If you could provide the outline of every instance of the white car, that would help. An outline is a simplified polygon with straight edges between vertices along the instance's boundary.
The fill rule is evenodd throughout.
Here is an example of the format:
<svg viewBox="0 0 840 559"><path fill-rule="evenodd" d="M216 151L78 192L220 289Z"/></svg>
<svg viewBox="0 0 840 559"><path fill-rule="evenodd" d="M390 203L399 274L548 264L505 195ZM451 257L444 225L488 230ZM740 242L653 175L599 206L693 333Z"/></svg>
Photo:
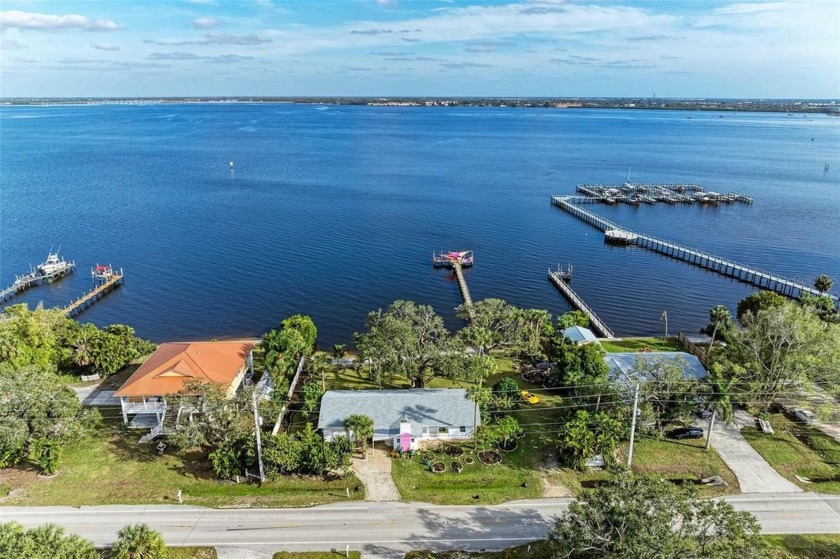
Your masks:
<svg viewBox="0 0 840 559"><path fill-rule="evenodd" d="M808 425L815 425L819 423L816 417L811 411L799 408L793 410L793 413L799 420Z"/></svg>

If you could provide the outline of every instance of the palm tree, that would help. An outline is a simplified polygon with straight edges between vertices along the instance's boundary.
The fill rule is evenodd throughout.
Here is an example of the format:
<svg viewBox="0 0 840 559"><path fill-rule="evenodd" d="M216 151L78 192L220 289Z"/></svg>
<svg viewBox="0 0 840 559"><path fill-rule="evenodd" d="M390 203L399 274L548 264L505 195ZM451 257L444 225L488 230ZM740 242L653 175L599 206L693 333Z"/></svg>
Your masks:
<svg viewBox="0 0 840 559"><path fill-rule="evenodd" d="M336 361L343 357L345 348L345 344L334 344L331 349L332 355Z"/></svg>
<svg viewBox="0 0 840 559"><path fill-rule="evenodd" d="M359 414L353 414L346 418L344 422L344 426L348 433L348 436L352 436L356 443L361 449L362 454L365 455L367 448L367 440L373 437L374 433L374 424L373 419L368 416Z"/></svg>
<svg viewBox="0 0 840 559"><path fill-rule="evenodd" d="M72 357L72 362L83 369L91 365L94 359L94 340L99 332L93 324L87 324L80 329L72 345L73 350Z"/></svg>
<svg viewBox="0 0 840 559"><path fill-rule="evenodd" d="M712 348L715 342L715 338L718 331L729 323L731 323L731 317L727 308L723 305L719 305L709 311L710 317L710 322L713 327L709 347L707 351L706 358L708 359L711 354Z"/></svg>
<svg viewBox="0 0 840 559"><path fill-rule="evenodd" d="M814 284L815 288L822 294L830 290L833 283L833 279L826 275L821 275L816 278Z"/></svg>
<svg viewBox="0 0 840 559"><path fill-rule="evenodd" d="M118 533L118 537L111 551L111 558L116 559L165 559L166 555L165 543L160 533L152 529L146 524L137 524L124 526Z"/></svg>

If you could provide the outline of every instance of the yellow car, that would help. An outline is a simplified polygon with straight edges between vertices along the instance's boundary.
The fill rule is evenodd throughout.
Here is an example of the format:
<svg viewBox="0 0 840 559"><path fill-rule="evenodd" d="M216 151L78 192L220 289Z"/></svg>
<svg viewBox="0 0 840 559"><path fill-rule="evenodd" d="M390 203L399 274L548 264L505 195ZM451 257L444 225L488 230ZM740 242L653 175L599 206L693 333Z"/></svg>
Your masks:
<svg viewBox="0 0 840 559"><path fill-rule="evenodd" d="M540 398L536 395L524 390L520 392L522 399L526 401L527 403L532 405L536 404L540 402Z"/></svg>

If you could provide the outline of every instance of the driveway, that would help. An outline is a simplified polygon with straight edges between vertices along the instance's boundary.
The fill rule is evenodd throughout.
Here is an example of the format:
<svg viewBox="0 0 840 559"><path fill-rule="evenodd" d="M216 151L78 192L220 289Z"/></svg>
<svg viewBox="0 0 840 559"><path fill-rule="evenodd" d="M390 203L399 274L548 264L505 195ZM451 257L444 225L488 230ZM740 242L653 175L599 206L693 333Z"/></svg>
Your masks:
<svg viewBox="0 0 840 559"><path fill-rule="evenodd" d="M386 450L379 448L369 449L367 459L357 458L352 458L352 468L355 474L365 487L365 500L378 502L389 501L400 501L401 497L391 475L391 468L392 462L388 455Z"/></svg>
<svg viewBox="0 0 840 559"><path fill-rule="evenodd" d="M754 425L754 418L744 411L737 410L733 419L733 424L716 423L712 432L712 446L737 477L742 493L785 493L802 492L800 488L776 472L753 448L744 438L740 432L741 427Z"/></svg>

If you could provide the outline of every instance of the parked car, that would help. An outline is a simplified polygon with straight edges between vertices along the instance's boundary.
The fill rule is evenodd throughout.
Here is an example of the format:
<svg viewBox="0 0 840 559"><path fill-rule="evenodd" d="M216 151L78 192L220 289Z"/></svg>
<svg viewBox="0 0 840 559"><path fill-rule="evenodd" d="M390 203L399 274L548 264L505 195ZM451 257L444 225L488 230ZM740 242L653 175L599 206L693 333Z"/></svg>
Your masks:
<svg viewBox="0 0 840 559"><path fill-rule="evenodd" d="M520 393L523 400L532 405L539 403L541 401L539 397L527 391L522 390Z"/></svg>
<svg viewBox="0 0 840 559"><path fill-rule="evenodd" d="M702 428L694 426L687 427L677 428L668 432L668 436L675 439L698 439L703 438L704 432Z"/></svg>
<svg viewBox="0 0 840 559"><path fill-rule="evenodd" d="M794 416L798 419L804 423L808 425L815 425L819 423L819 422L815 415L811 411L800 408L793 409Z"/></svg>

